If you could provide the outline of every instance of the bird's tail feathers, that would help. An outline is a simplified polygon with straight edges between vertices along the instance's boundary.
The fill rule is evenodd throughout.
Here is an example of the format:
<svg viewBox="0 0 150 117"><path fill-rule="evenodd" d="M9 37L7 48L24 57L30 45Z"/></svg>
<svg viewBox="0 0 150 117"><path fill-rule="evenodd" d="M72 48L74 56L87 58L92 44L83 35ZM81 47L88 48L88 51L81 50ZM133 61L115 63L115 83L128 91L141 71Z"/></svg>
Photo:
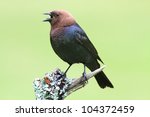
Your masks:
<svg viewBox="0 0 150 117"><path fill-rule="evenodd" d="M107 87L114 88L114 87L103 71L100 72L96 75L95 76L97 82L101 88L106 88ZM91 71L93 71L99 68L100 66L100 64L96 61L95 61L91 63L86 65Z"/></svg>
<svg viewBox="0 0 150 117"><path fill-rule="evenodd" d="M97 82L101 88L106 88L107 87L114 88L112 84L105 74L104 73L102 70L100 73L98 73L95 77Z"/></svg>

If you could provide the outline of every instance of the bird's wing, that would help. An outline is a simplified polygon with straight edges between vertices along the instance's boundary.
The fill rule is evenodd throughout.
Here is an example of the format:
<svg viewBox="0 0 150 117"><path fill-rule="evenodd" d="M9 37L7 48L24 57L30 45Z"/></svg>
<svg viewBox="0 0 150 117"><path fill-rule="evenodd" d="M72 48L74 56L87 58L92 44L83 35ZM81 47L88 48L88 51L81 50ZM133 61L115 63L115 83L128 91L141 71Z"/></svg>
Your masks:
<svg viewBox="0 0 150 117"><path fill-rule="evenodd" d="M80 44L92 54L94 58L98 59L99 60L103 63L103 62L98 55L98 54L94 46L88 38L86 34L78 24L75 25L80 28L77 29L79 30L75 30L75 36L78 43Z"/></svg>

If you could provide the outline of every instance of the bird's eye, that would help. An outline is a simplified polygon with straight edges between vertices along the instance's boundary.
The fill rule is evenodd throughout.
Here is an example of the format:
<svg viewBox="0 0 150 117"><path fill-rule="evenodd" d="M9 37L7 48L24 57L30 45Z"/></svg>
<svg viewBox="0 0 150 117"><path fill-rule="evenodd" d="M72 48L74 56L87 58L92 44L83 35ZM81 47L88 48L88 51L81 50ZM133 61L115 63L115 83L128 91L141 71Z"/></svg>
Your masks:
<svg viewBox="0 0 150 117"><path fill-rule="evenodd" d="M53 15L50 15L51 19L53 18Z"/></svg>

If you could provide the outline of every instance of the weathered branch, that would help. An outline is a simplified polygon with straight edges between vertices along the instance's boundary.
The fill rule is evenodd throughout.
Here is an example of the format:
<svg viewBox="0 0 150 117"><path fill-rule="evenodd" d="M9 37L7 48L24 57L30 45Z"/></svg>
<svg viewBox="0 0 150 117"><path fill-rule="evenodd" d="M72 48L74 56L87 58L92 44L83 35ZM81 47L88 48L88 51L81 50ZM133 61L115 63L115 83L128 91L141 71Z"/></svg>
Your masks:
<svg viewBox="0 0 150 117"><path fill-rule="evenodd" d="M63 75L65 74L59 69L54 70L52 73L46 73L44 77L45 78L34 80L33 85L36 97L36 99L40 99L41 100L45 99L52 100L61 100L65 98L72 93L77 90L85 86L87 81L98 73L102 71L105 67L106 66L102 66L94 71L89 73L84 76L79 77L81 78L70 79L66 78L67 77Z"/></svg>
<svg viewBox="0 0 150 117"><path fill-rule="evenodd" d="M78 78L72 82L72 83L68 88L68 95L77 90L85 86L86 82L86 80L88 80L100 72L105 68L105 65L101 67L92 72L89 73L84 76L83 75L79 78ZM84 78L85 77L87 78Z"/></svg>

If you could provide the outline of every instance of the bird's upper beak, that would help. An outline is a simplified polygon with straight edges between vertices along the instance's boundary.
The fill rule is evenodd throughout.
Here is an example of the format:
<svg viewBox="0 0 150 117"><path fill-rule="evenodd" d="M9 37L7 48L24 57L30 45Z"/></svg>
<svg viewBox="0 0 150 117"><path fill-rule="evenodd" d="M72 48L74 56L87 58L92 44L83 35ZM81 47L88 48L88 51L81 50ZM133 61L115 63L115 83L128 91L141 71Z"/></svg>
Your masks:
<svg viewBox="0 0 150 117"><path fill-rule="evenodd" d="M45 22L51 22L51 12L47 13L44 13L44 15L49 15L50 17L45 19L45 20L42 21Z"/></svg>

